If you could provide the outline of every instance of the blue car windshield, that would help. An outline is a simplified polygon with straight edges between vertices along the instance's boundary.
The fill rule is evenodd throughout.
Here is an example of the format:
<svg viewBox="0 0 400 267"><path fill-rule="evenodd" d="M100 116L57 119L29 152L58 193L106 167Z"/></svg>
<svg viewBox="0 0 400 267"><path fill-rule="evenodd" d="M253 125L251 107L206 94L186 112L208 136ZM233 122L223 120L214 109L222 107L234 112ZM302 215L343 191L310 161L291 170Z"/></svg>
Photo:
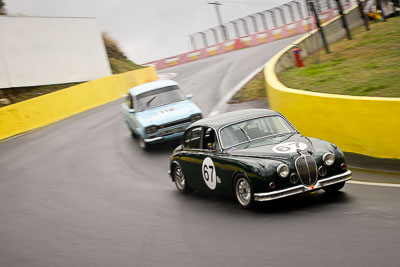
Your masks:
<svg viewBox="0 0 400 267"><path fill-rule="evenodd" d="M240 144L254 140L262 139L270 136L274 136L282 134L286 134L295 132L295 129L284 119L280 116L271 116L252 119L238 123L222 128L220 133L222 145L225 149Z"/></svg>
<svg viewBox="0 0 400 267"><path fill-rule="evenodd" d="M176 102L185 100L184 96L178 86L174 85L165 87L146 92L136 96L136 100L135 107L138 111L142 111L148 109Z"/></svg>

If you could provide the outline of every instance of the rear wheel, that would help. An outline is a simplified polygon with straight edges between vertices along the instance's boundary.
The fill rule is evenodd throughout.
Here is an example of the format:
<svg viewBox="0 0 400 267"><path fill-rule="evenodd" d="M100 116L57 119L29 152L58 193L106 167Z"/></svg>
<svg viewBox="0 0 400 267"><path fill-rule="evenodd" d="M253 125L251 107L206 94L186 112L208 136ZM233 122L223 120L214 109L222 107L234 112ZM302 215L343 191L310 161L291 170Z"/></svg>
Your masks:
<svg viewBox="0 0 400 267"><path fill-rule="evenodd" d="M187 187L186 181L182 168L178 165L177 164L174 168L174 170L173 175L175 184L179 192L180 191L182 193L188 193L192 191L188 186Z"/></svg>
<svg viewBox="0 0 400 267"><path fill-rule="evenodd" d="M254 201L253 190L252 184L251 183L249 179L243 174L238 174L235 179L234 186L234 195L236 200L243 208L247 208L251 207Z"/></svg>
<svg viewBox="0 0 400 267"><path fill-rule="evenodd" d="M323 190L328 193L335 193L337 192L344 187L345 183L346 182L342 182L340 183L335 184L328 186L324 187Z"/></svg>

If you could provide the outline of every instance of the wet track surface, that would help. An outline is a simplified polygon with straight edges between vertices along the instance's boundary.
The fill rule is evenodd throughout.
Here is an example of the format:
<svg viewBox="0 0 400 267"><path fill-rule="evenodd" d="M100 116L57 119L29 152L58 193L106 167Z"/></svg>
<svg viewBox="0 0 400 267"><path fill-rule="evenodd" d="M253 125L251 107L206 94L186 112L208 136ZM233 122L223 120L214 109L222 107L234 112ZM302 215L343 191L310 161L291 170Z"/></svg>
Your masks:
<svg viewBox="0 0 400 267"><path fill-rule="evenodd" d="M122 121L119 108L119 100L30 133L0 143L0 266L235 266L398 266L400 259L398 251L400 243L400 188L347 184L341 193L331 196L320 191L272 202L259 204L253 210L243 210L229 198L213 197L199 191L187 196L179 194L167 174L169 159L174 144L160 146L149 152L142 151ZM214 99L197 87L187 90L207 113L212 109ZM367 176L369 180L379 179L387 174L356 171L354 178L362 180ZM176 78L186 88L185 80L190 78L182 74ZM400 175L389 175L392 182Z"/></svg>

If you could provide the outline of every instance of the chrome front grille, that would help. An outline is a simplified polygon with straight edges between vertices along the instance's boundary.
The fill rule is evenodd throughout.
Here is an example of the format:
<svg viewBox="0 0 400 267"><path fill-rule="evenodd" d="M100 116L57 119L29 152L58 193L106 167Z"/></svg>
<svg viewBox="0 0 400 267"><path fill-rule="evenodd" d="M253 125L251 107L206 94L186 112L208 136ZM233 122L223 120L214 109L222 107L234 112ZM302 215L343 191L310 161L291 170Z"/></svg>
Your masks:
<svg viewBox="0 0 400 267"><path fill-rule="evenodd" d="M182 126L170 129L162 130L161 134L164 136L172 134L179 132L183 132L188 127L185 125Z"/></svg>
<svg viewBox="0 0 400 267"><path fill-rule="evenodd" d="M159 126L159 129L158 136L165 136L173 134L179 132L184 132L191 122L190 118L187 119L184 119L164 124Z"/></svg>
<svg viewBox="0 0 400 267"><path fill-rule="evenodd" d="M191 122L190 118L185 118L187 119L184 119L168 123L164 124L159 127L163 128L166 128L175 126L186 123L190 123Z"/></svg>
<svg viewBox="0 0 400 267"><path fill-rule="evenodd" d="M297 171L297 173L302 184L309 186L314 185L317 181L318 175L317 166L315 161L313 157L309 155L303 155L299 157L298 157L295 162L295 166Z"/></svg>

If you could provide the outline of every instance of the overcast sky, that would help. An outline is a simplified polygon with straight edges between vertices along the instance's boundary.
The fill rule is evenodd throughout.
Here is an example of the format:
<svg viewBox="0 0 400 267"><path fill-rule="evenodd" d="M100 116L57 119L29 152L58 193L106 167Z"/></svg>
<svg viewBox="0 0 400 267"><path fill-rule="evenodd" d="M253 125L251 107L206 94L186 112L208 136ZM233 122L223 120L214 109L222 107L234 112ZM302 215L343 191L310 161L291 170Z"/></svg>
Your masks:
<svg viewBox="0 0 400 267"><path fill-rule="evenodd" d="M131 60L140 64L189 51L189 40L188 35L216 26L218 22L214 5L207 4L209 0L4 0L9 14L20 14L31 16L96 17L102 32L106 32L117 41L122 49ZM288 2L291 0L219 0L223 4L220 8L222 16L224 22L236 19L256 12L265 10Z"/></svg>

